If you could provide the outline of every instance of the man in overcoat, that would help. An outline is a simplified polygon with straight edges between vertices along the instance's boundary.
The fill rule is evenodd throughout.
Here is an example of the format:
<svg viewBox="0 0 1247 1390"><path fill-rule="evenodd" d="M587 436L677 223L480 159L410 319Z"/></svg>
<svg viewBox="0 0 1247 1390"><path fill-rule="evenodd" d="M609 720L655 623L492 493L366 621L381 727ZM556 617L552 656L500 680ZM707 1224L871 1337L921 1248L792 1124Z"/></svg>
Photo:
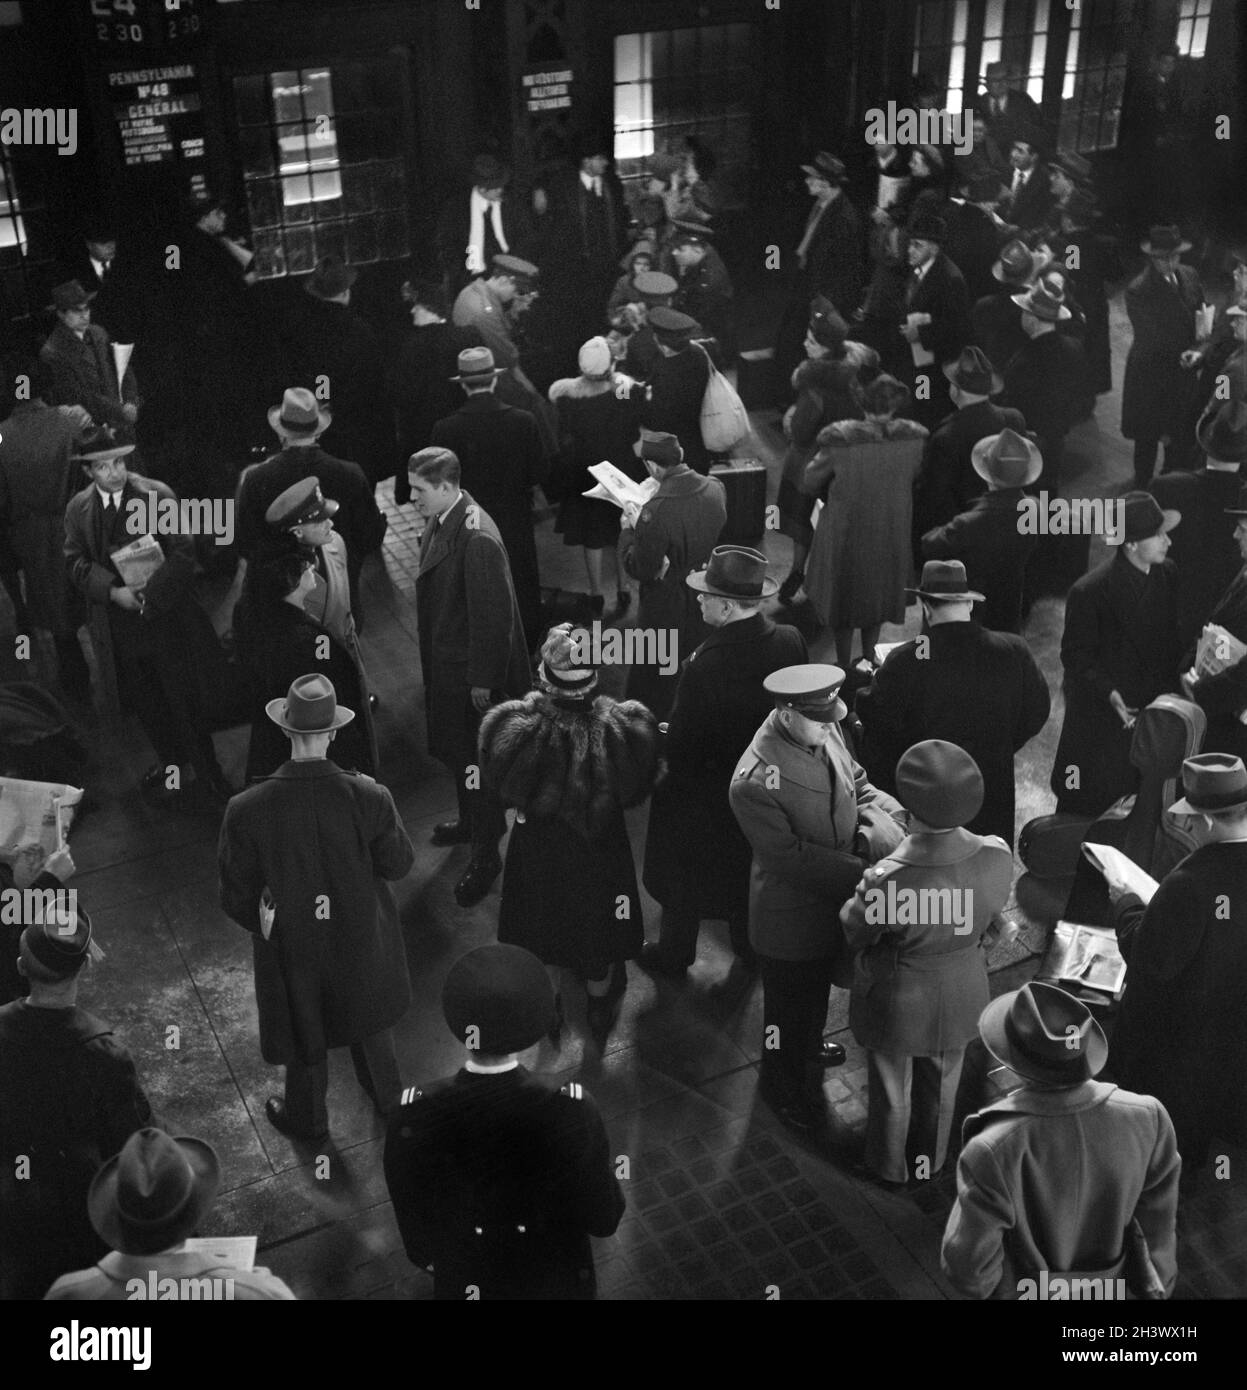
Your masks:
<svg viewBox="0 0 1247 1390"><path fill-rule="evenodd" d="M502 868L497 845L506 828L505 813L496 796L469 772L477 763L477 738L481 716L493 703L526 694L532 681L528 652L503 540L491 517L460 485L460 465L452 451L432 446L413 455L408 465L414 505L429 522L422 541L417 589L417 609L430 755L445 763L455 781L459 818L434 826L434 845L471 844L472 860L454 889L460 906L470 906L486 895Z"/></svg>
<svg viewBox="0 0 1247 1390"><path fill-rule="evenodd" d="M821 1122L820 1103L808 1090L807 1067L814 1061L834 1064L845 1059L841 1046L821 1043L832 983L848 984L847 951L837 915L869 864L887 855L903 839L902 808L895 799L877 790L851 755L838 725L848 712L838 693L846 675L839 667L815 664L789 667L772 673L762 683L776 704L737 764L729 792L730 806L752 848L749 939L757 956L764 992L764 1031L769 1043L763 1053L759 1093L787 1126L808 1135Z"/></svg>
<svg viewBox="0 0 1247 1390"><path fill-rule="evenodd" d="M897 760L912 743L933 738L954 743L971 754L981 771L986 790L982 806L966 824L976 834L996 835L1012 846L1014 829L1014 754L1044 727L1051 707L1048 686L1025 640L1015 634L987 631L973 618L973 604L984 597L969 587L962 562L933 560L925 563L918 588L911 590L923 603L924 633L894 649L876 672L870 686L858 692L856 710L866 733L861 754L875 784L891 790Z"/></svg>
<svg viewBox="0 0 1247 1390"><path fill-rule="evenodd" d="M695 320L689 315L666 305L658 305L650 310L648 318L659 353L649 374L647 400L642 409L642 424L647 430L673 435L678 441L687 465L698 474L708 475L711 459L701 432L701 411L712 364L706 349L694 337L700 330Z"/></svg>
<svg viewBox="0 0 1247 1390"><path fill-rule="evenodd" d="M492 155L484 154L474 158L470 173L471 189L456 193L444 206L439 215L435 236L438 261L451 295L455 295L476 277L486 273L495 256L502 254L528 254L532 236L532 219L521 198L506 193L512 172Z"/></svg>
<svg viewBox="0 0 1247 1390"><path fill-rule="evenodd" d="M1133 333L1123 378L1121 433L1134 442L1135 487L1145 488L1151 480L1161 442L1165 444L1164 470L1189 468L1195 447L1188 425L1198 407L1200 350L1197 345L1196 314L1205 297L1197 272L1179 259L1192 245L1183 239L1177 226L1157 226L1140 246L1150 263L1126 288L1125 301Z"/></svg>
<svg viewBox="0 0 1247 1390"><path fill-rule="evenodd" d="M945 1163L965 1051L989 997L984 942L995 917L1008 899L1012 881L1012 851L999 837L975 835L963 828L978 812L984 793L983 778L972 756L954 743L929 738L906 750L894 774L899 799L909 813L909 835L886 857L869 869L839 916L850 948L857 952L849 1020L856 1039L867 1051L868 1103L864 1164L871 1176L900 1185L908 1179L907 1148L914 1155L919 1179L935 1176Z"/></svg>
<svg viewBox="0 0 1247 1390"><path fill-rule="evenodd" d="M681 978L696 959L699 925L703 919L726 919L735 958L749 965L754 955L748 940L749 879L752 851L731 811L728 793L736 763L773 704L762 679L783 667L803 663L807 656L806 641L794 627L778 626L760 610L764 600L777 592L778 584L768 576L765 555L744 547L717 547L706 569L690 573L684 582L694 591L711 634L683 661L665 741L667 775L652 794L645 852L644 883L662 908L658 940L645 944L641 964L651 972Z"/></svg>
<svg viewBox="0 0 1247 1390"><path fill-rule="evenodd" d="M441 994L446 1024L465 1047L464 1065L455 1075L405 1090L386 1137L383 1168L406 1253L415 1265L431 1270L438 1300L592 1300L597 1292L590 1236L607 1237L615 1232L625 1207L605 1129L593 1100L578 1082L553 1090L519 1064L519 1055L551 1031L556 1015L554 993L544 966L533 954L515 945L491 944L469 951L452 965Z"/></svg>
<svg viewBox="0 0 1247 1390"><path fill-rule="evenodd" d="M642 508L626 507L618 555L624 571L641 583L637 627L650 633L674 633L676 661L695 650L708 634L694 592L684 581L693 570L706 567L726 519L726 498L720 481L694 473L684 462L680 444L672 434L643 430L639 453L652 477L659 481L658 490ZM627 686L627 698L642 700L661 721L667 716L675 696L678 670L664 673L656 660L631 666Z"/></svg>
<svg viewBox="0 0 1247 1390"><path fill-rule="evenodd" d="M320 675L307 675L293 682L287 695L270 701L266 712L291 738L291 758L276 772L244 790L228 804L217 845L222 910L253 936L255 983L262 1055L267 1062L286 1066L284 1099L269 1097L264 1108L273 1127L295 1139L318 1140L327 1134L328 1051L349 1046L358 1081L381 1115L398 1105L400 1084L392 1032L411 1002L406 955L391 881L403 878L414 864L414 851L387 788L364 775L342 770L327 757L336 730L354 718L354 712L338 705L332 682Z"/></svg>
<svg viewBox="0 0 1247 1390"><path fill-rule="evenodd" d="M921 423L932 429L947 413L948 397L938 364L956 359L971 336L969 294L961 271L941 249L947 230L943 219L920 207L908 224L907 256L909 267L904 297L900 310L899 332L909 347L898 361L897 375L913 390L918 373L929 378L929 395L915 414ZM916 346L934 355L934 362L925 366L916 365L912 354Z"/></svg>
<svg viewBox="0 0 1247 1390"><path fill-rule="evenodd" d="M1247 757L1247 726L1238 718L1247 707L1247 658L1227 665L1217 673L1198 676L1190 669L1182 680L1209 719L1202 751L1220 751ZM1205 621L1224 628L1235 640L1247 642L1247 486L1240 487L1237 506L1224 508L1234 523L1233 538L1239 554L1239 568ZM1184 665L1189 666L1195 651L1193 646L1186 651Z"/></svg>
<svg viewBox="0 0 1247 1390"><path fill-rule="evenodd" d="M53 305L58 320L39 354L51 373L55 405L82 405L97 425L111 427L125 439L132 439L139 408L139 396L133 372L128 368L119 382L111 341L105 330L91 322L90 300L94 299L74 280L53 288Z"/></svg>
<svg viewBox="0 0 1247 1390"><path fill-rule="evenodd" d="M1161 1289L1168 1296L1176 1281L1176 1222L1181 1164L1170 1119L1159 1101L1093 1080L1104 1067L1108 1050L1104 1033L1085 1005L1055 986L1034 982L994 1000L979 1019L979 1033L989 1053L1022 1081L1021 1087L966 1119L957 1171L957 1198L944 1232L940 1266L961 1295L981 1300L1053 1297L1044 1290L1043 1278L1113 1280L1113 1286L1097 1285L1082 1297L1120 1298L1131 1225L1136 1220Z"/></svg>
<svg viewBox="0 0 1247 1390"><path fill-rule="evenodd" d="M1214 1138L1241 1143L1247 1138L1247 1013L1242 1006L1247 977L1247 777L1242 759L1219 752L1190 757L1183 765L1184 798L1172 808L1174 813L1201 816L1207 828L1203 844L1166 875L1147 906L1135 894L1115 892L1112 919L1128 969L1125 995L1110 1052L1112 1071L1123 1085L1159 1098L1173 1120L1178 1148L1188 1169L1206 1164Z"/></svg>

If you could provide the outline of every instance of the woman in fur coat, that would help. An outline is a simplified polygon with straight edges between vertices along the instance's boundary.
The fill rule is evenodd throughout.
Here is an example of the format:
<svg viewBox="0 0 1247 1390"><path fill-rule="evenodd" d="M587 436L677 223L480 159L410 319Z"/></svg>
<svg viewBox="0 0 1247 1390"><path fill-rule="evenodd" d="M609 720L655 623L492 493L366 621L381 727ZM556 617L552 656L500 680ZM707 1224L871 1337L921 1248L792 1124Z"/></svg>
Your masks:
<svg viewBox="0 0 1247 1390"><path fill-rule="evenodd" d="M550 970L557 990L559 967L572 971L586 983L588 1026L601 1049L615 1022L627 983L625 962L641 954L644 927L633 857L624 817L625 810L646 800L659 776L659 730L653 714L638 701L617 701L594 694L598 677L591 667L573 663L575 648L569 623L550 631L543 649L536 691L490 709L480 725L481 776L517 813L508 848L501 896L498 941L522 946L540 957ZM557 1043L563 1018L560 994L558 1023L550 1038Z"/></svg>

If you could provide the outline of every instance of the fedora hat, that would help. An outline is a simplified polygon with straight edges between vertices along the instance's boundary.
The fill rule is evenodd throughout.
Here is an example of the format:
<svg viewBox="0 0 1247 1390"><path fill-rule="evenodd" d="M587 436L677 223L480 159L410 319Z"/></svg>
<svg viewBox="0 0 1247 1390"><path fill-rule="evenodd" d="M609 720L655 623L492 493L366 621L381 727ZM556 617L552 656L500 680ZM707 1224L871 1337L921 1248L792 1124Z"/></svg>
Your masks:
<svg viewBox="0 0 1247 1390"><path fill-rule="evenodd" d="M968 588L964 563L958 560L929 560L924 563L919 585L905 590L921 598L937 600L969 600L985 602L985 595Z"/></svg>
<svg viewBox="0 0 1247 1390"><path fill-rule="evenodd" d="M998 434L984 437L972 447L971 461L974 471L986 481L1004 488L1019 488L1028 486L1038 478L1042 470L1042 455L1040 450L1031 440L1007 427Z"/></svg>
<svg viewBox="0 0 1247 1390"><path fill-rule="evenodd" d="M986 79L1001 78L1012 78L1015 74L1014 66L1010 63L1002 61L992 61L987 64L983 74Z"/></svg>
<svg viewBox="0 0 1247 1390"><path fill-rule="evenodd" d="M790 708L812 721L822 723L839 723L847 714L847 707L838 693L846 677L845 670L833 665L816 663L790 666L771 673L763 681L764 688L774 697L778 707Z"/></svg>
<svg viewBox="0 0 1247 1390"><path fill-rule="evenodd" d="M686 576L686 584L697 592L724 598L769 598L779 590L778 582L768 576L766 556L752 548L727 545L713 549L707 566Z"/></svg>
<svg viewBox="0 0 1247 1390"><path fill-rule="evenodd" d="M504 187L509 181L511 176L511 170L493 155L481 154L474 159L471 168L472 183L475 187L490 188Z"/></svg>
<svg viewBox="0 0 1247 1390"><path fill-rule="evenodd" d="M1170 531L1181 522L1181 512L1171 509L1163 509L1150 493L1139 491L1130 491L1122 498L1124 522L1118 540L1108 537L1108 544L1123 544L1140 541Z"/></svg>
<svg viewBox="0 0 1247 1390"><path fill-rule="evenodd" d="M460 1042L488 1055L503 1055L522 1051L536 1043L554 1027L556 1013L555 995L546 968L536 956L521 947L507 944L488 944L469 951L452 965L442 989L442 1010L448 1026Z"/></svg>
<svg viewBox="0 0 1247 1390"><path fill-rule="evenodd" d="M311 674L298 678L291 684L287 696L269 701L265 707L266 715L282 729L291 733L309 734L324 733L344 727L354 719L355 712L346 707L338 705L334 686L328 678L319 674Z"/></svg>
<svg viewBox="0 0 1247 1390"><path fill-rule="evenodd" d="M1003 379L995 370L991 362L981 348L972 345L963 349L957 360L944 364L942 369L946 378L960 389L970 394L985 396L995 395L1003 389Z"/></svg>
<svg viewBox="0 0 1247 1390"><path fill-rule="evenodd" d="M1031 287L1027 292L1010 295L1011 301L1024 311L1046 322L1060 322L1072 318L1071 312L1064 302L1064 295L1053 281L1046 281Z"/></svg>
<svg viewBox="0 0 1247 1390"><path fill-rule="evenodd" d="M458 374L448 379L452 381L479 383L487 379L492 379L503 373L507 369L497 367L491 350L487 347L481 346L463 349L457 357Z"/></svg>
<svg viewBox="0 0 1247 1390"><path fill-rule="evenodd" d="M115 436L110 428L101 426L95 429L75 445L73 456L78 463L87 465L129 455L135 448L135 444L121 444L116 442Z"/></svg>
<svg viewBox="0 0 1247 1390"><path fill-rule="evenodd" d="M314 270L304 287L306 292L314 297L326 300L335 298L351 288L358 277L358 271L344 262L337 255L327 255L318 261Z"/></svg>
<svg viewBox="0 0 1247 1390"><path fill-rule="evenodd" d="M96 292L87 292L78 280L74 279L57 285L51 291L52 303L47 307L58 312L87 308L96 296Z"/></svg>
<svg viewBox="0 0 1247 1390"><path fill-rule="evenodd" d="M1176 814L1190 814L1213 813L1247 806L1247 771L1241 758L1223 753L1206 753L1184 760L1182 775L1185 796L1169 809Z"/></svg>
<svg viewBox="0 0 1247 1390"><path fill-rule="evenodd" d="M1146 256L1165 255L1175 252L1183 253L1191 249L1191 243L1183 239L1179 227L1175 225L1154 225L1150 228L1148 238L1139 245Z"/></svg>
<svg viewBox="0 0 1247 1390"><path fill-rule="evenodd" d="M1018 990L1001 995L986 1007L979 1019L979 1035L990 1054L1023 1079L1059 1086L1079 1084L1096 1076L1103 1069L1108 1055L1108 1044L1104 1032L1085 1004L1055 985L1032 982Z"/></svg>
<svg viewBox="0 0 1247 1390"><path fill-rule="evenodd" d="M912 745L898 761L895 776L897 798L908 811L934 829L951 829L963 826L977 815L982 807L985 791L981 770L972 756L957 744L943 740L929 739Z"/></svg>
<svg viewBox="0 0 1247 1390"><path fill-rule="evenodd" d="M597 671L591 666L574 662L575 648L570 622L550 629L541 650L538 668L538 682L547 693L569 698L582 699L593 693L598 685Z"/></svg>
<svg viewBox="0 0 1247 1390"><path fill-rule="evenodd" d="M810 162L800 165L803 172L809 176L837 186L847 182L846 166L839 158L826 151L819 151Z"/></svg>
<svg viewBox="0 0 1247 1390"><path fill-rule="evenodd" d="M220 1185L220 1165L213 1147L200 1139L170 1136L162 1130L149 1127L133 1132L118 1154L106 1161L90 1183L87 1200L89 1220L97 1233L112 1249L131 1255L151 1255L178 1244L192 1234L210 1210Z"/></svg>
<svg viewBox="0 0 1247 1390"><path fill-rule="evenodd" d="M1223 402L1218 410L1206 412L1197 425L1197 441L1209 458L1221 462L1243 462L1247 457L1247 403L1241 400Z"/></svg>
<svg viewBox="0 0 1247 1390"><path fill-rule="evenodd" d="M992 267L992 275L999 282L1023 285L1028 284L1037 269L1037 258L1030 248L1021 239L1013 239L1005 243Z"/></svg>
<svg viewBox="0 0 1247 1390"><path fill-rule="evenodd" d="M946 235L946 224L943 218L925 211L918 211L910 220L906 229L910 240L923 240L939 243L943 241Z"/></svg>
<svg viewBox="0 0 1247 1390"><path fill-rule="evenodd" d="M267 416L271 428L280 436L304 437L321 433L332 424L332 413L320 404L308 388L295 387L285 389L281 403L268 409Z"/></svg>

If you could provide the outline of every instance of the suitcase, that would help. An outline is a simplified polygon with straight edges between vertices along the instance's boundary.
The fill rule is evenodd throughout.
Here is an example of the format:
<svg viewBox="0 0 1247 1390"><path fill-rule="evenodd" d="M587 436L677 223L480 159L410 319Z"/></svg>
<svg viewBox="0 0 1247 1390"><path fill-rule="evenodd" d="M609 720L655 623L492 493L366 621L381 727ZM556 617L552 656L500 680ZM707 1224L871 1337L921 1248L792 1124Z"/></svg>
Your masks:
<svg viewBox="0 0 1247 1390"><path fill-rule="evenodd" d="M760 461L749 459L711 466L709 473L723 484L726 493L727 517L719 538L719 544L756 545L761 539L765 528L766 510L767 470Z"/></svg>

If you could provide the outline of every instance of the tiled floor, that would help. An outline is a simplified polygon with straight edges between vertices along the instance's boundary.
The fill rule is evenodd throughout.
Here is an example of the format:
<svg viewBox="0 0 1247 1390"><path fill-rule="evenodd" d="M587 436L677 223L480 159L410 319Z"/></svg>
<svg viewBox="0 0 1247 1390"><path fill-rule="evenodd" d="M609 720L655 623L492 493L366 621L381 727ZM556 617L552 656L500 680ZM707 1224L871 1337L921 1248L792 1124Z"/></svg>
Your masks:
<svg viewBox="0 0 1247 1390"><path fill-rule="evenodd" d="M586 1036L581 1001L570 1000L570 1027L560 1051L543 1042L525 1061L555 1081L577 1076L597 1098L617 1156L628 1158L627 1211L617 1236L597 1243L602 1297L618 1299L942 1299L953 1296L938 1270L938 1241L954 1190L949 1176L896 1193L862 1182L850 1172L865 1115L863 1056L847 1029L847 997L836 993L827 1026L850 1051L847 1066L824 1074L831 1124L818 1145L795 1142L755 1096L762 1014L759 988L729 980L724 926L705 927L689 986L656 983L633 968L620 1022L602 1058ZM96 757L88 784L99 805L72 836L80 888L108 955L84 986L83 1003L117 1027L169 1129L210 1139L220 1150L226 1181L207 1230L259 1233L262 1258L304 1298L428 1298L431 1284L403 1255L380 1169L381 1126L355 1085L347 1057L333 1057L331 1091L332 1138L317 1154L289 1143L263 1119L264 1098L280 1089L280 1073L259 1058L248 939L216 907L214 817L171 816L143 803L133 783L148 759L135 729L95 724L88 733ZM366 657L381 704L377 719L384 771L417 849L417 865L398 890L415 1000L397 1035L404 1078L415 1084L452 1071L459 1060L438 1005L442 979L458 954L493 937L497 896L465 913L450 893L467 851L430 847L429 830L455 803L446 772L426 754L414 603L415 519L394 509L384 486L390 529L383 558L365 567ZM1197 1177L1182 1207L1181 1292L1203 1298L1247 1293L1247 1198L1239 1174L1247 1155L1234 1154L1234 1182ZM1061 718L1058 648L1063 605L1044 599L1031 615L1027 633L1057 697L1047 729L1017 758L1019 824L1052 807L1046 782ZM1097 496L1129 476L1114 393L1070 441L1067 488ZM1056 894L1022 889L1022 944L994 956L993 990L1011 989L1034 971ZM561 545L547 516L538 529L545 582L583 588L579 555ZM990 1093L983 1053L976 1043L969 1052L960 1107L973 1110ZM757 452L776 472L779 444L774 415L757 417ZM241 780L245 731L217 737L228 774ZM766 545L779 573L787 572L787 541L769 534ZM645 808L627 818L638 857L644 841ZM1117 379L1124 356L1120 305L1114 305ZM619 694L623 672L605 672L605 692ZM816 656L830 646L811 631ZM10 659L0 677L18 674Z"/></svg>

